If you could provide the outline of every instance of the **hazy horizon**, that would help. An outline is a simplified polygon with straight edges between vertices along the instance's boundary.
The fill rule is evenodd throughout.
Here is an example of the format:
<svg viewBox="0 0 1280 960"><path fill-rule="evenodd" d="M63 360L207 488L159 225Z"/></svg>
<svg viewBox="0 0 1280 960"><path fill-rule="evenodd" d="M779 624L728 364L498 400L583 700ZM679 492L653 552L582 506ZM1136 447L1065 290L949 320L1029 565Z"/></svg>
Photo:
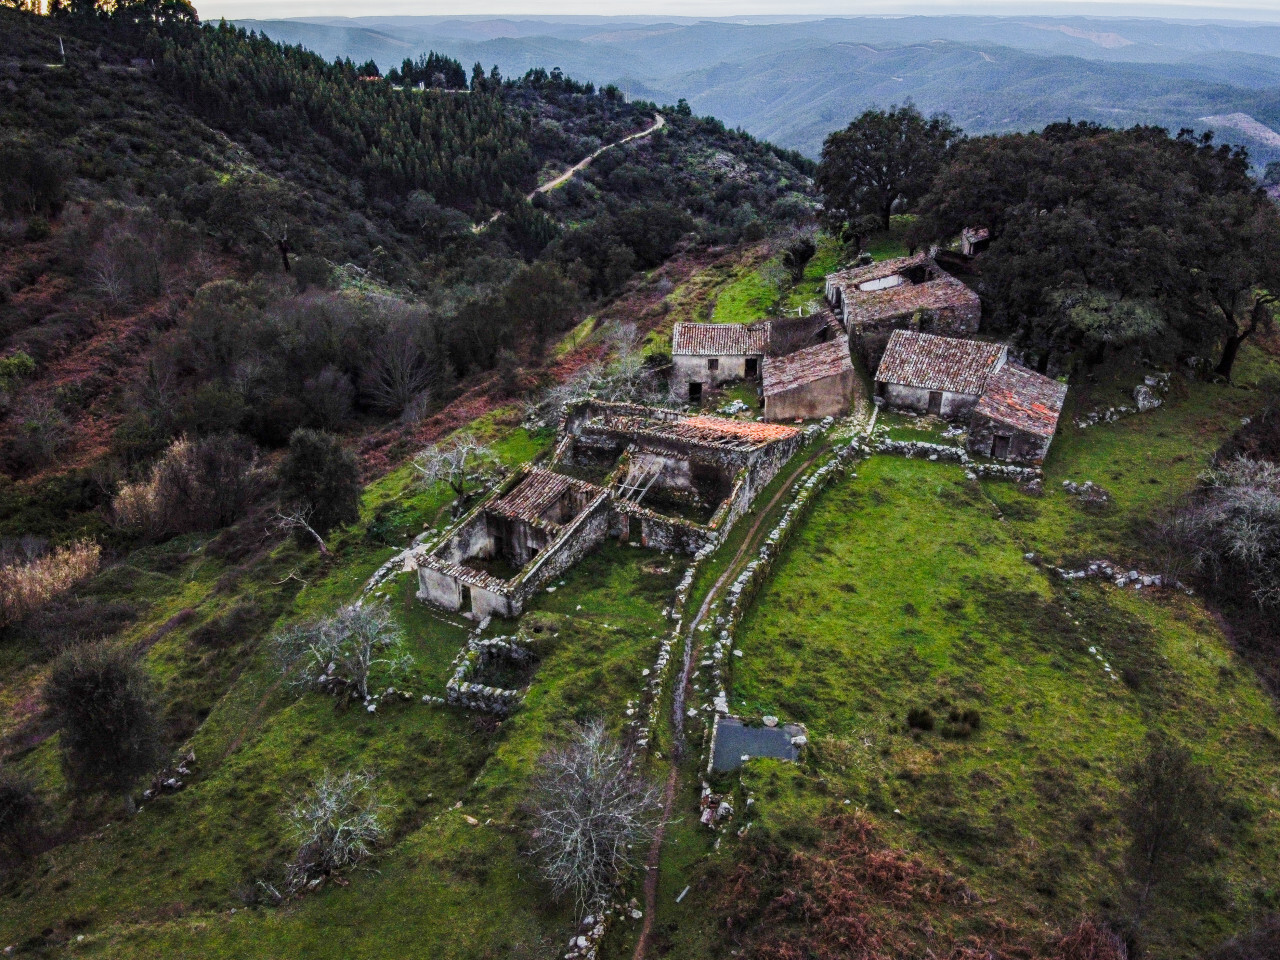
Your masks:
<svg viewBox="0 0 1280 960"><path fill-rule="evenodd" d="M604 20L621 17L686 21L704 19L776 21L838 17L849 18L864 16L978 16L1041 17L1087 16L1100 19L1137 18L1172 20L1280 21L1280 0L1251 3L1157 2L1109 3L1104 0L1079 0L1072 2L1017 2L1013 0L988 0L976 3L953 0L916 0L904 3L875 0L856 4L816 1L782 12L776 0L610 0L563 0L552 9L536 0L503 0L460 14L455 3L438 0L379 0L355 11L343 0L207 0L196 4L202 19L279 19L401 17L431 17L459 19L521 18L544 19L563 17Z"/></svg>

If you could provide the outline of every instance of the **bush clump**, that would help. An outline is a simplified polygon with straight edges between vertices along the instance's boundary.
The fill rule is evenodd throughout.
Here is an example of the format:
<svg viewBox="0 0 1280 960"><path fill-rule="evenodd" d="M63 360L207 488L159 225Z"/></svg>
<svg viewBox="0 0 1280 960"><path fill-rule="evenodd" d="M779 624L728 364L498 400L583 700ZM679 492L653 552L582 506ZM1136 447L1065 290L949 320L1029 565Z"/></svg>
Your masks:
<svg viewBox="0 0 1280 960"><path fill-rule="evenodd" d="M925 731L932 731L935 726L935 717L932 711L927 708L911 708L907 714L907 724L910 729Z"/></svg>
<svg viewBox="0 0 1280 960"><path fill-rule="evenodd" d="M113 792L126 792L140 776L153 770L160 762L162 749L159 718L153 686L145 671L127 650L102 643L68 650L55 663L43 695L59 733L64 773L75 788L82 791L97 789Z"/></svg>
<svg viewBox="0 0 1280 960"><path fill-rule="evenodd" d="M55 598L96 573L100 566L101 548L92 541L82 540L48 551L42 543L32 543L8 553L7 562L0 563L0 626L15 623L44 607Z"/></svg>

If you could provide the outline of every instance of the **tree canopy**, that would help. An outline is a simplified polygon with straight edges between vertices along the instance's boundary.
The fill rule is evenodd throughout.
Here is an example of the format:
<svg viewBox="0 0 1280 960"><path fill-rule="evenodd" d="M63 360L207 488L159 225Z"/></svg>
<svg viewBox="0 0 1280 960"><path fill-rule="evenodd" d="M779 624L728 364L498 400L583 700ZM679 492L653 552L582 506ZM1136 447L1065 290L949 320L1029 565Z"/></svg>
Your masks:
<svg viewBox="0 0 1280 960"><path fill-rule="evenodd" d="M816 182L823 193L826 218L832 227L839 229L863 216L877 216L886 230L896 203L911 204L925 194L962 134L946 115L936 114L927 119L910 103L900 107L865 111L844 130L829 134L824 144Z"/></svg>
<svg viewBox="0 0 1280 960"><path fill-rule="evenodd" d="M1086 123L1052 125L1040 133L975 138L962 143L920 204L915 242L945 242L970 225L989 228L993 240L982 261L980 290L987 315L998 331L1014 334L1017 344L1037 356L1040 364L1100 361L1108 349L1134 345L1150 353L1213 356L1218 374L1229 378L1240 344L1272 321L1273 291L1280 290L1280 224L1274 207L1249 177L1246 154L1184 131L1175 137L1158 128L1109 129Z"/></svg>

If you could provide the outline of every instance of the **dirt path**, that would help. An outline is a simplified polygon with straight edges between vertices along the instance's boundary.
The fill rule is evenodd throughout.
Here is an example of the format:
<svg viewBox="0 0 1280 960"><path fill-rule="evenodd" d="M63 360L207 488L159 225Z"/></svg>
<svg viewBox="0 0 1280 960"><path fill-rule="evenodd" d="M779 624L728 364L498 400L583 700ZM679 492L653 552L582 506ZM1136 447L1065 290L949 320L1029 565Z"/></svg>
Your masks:
<svg viewBox="0 0 1280 960"><path fill-rule="evenodd" d="M655 114L653 125L643 130L601 147L549 182L538 187L526 196L526 200L531 201L539 194L549 192L564 184L606 151L626 143L647 137L666 126L665 118L660 114ZM504 211L497 211L484 222L473 227L473 232L481 233L504 215Z"/></svg>
<svg viewBox="0 0 1280 960"><path fill-rule="evenodd" d="M661 848L665 835L665 824L671 820L678 786L679 764L685 752L684 728L686 691L689 684L696 643L694 633L714 604L725 584L738 574L747 557L757 549L760 529L773 509L790 491L797 478L815 462L824 451L821 447L794 469L764 508L757 512L756 519L730 563L712 586L686 632L680 681L674 690L672 719L674 734L674 749L664 789L664 807L662 820L647 857L644 887L645 901L643 923L632 960L644 960L655 914Z"/></svg>

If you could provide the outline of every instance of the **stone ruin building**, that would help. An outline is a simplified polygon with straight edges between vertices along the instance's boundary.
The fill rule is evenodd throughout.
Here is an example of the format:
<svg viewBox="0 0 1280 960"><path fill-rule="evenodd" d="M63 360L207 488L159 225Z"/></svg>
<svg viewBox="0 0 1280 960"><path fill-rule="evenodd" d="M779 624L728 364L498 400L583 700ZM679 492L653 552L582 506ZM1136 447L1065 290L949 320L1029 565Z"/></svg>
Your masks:
<svg viewBox="0 0 1280 960"><path fill-rule="evenodd" d="M997 459L1040 464L1046 458L1068 390L1067 385L1011 363L1007 363L988 377L983 394L971 414L967 447L973 453Z"/></svg>
<svg viewBox="0 0 1280 960"><path fill-rule="evenodd" d="M768 420L804 419L846 415L849 411L855 376L847 338L842 335L837 338L778 357L769 357L765 360L763 378L763 415Z"/></svg>
<svg viewBox="0 0 1280 960"><path fill-rule="evenodd" d="M673 332L670 390L673 399L698 403L708 389L735 381L762 381L766 420L818 417L847 413L854 376L847 337L832 311L823 309L806 316L778 318L749 324L677 323Z"/></svg>
<svg viewBox="0 0 1280 960"><path fill-rule="evenodd" d="M728 382L739 380L755 380L759 378L761 363L768 349L771 321L762 321L754 324L677 323L673 331L671 393L678 399L699 403L705 391Z"/></svg>
<svg viewBox="0 0 1280 960"><path fill-rule="evenodd" d="M652 407L586 401L571 409L565 416L553 456L546 466L525 466L436 540L417 547L408 558L419 574L419 599L477 618L518 616L535 591L561 574L609 536L670 552L695 553L723 536L803 442L803 433L794 427L684 414Z"/></svg>
<svg viewBox="0 0 1280 960"><path fill-rule="evenodd" d="M1067 386L1009 361L1007 345L898 330L892 334L875 375L875 393L887 406L950 419L969 419L968 449L977 455L1024 463L1042 463L1052 440L1067 391Z"/></svg>
<svg viewBox="0 0 1280 960"><path fill-rule="evenodd" d="M941 269L932 257L923 253L915 256L888 260L864 266L847 268L827 276L826 295L851 340L857 345L869 370L875 368L893 331L902 329L953 336L978 332L981 315L981 304L978 296L964 284Z"/></svg>
<svg viewBox="0 0 1280 960"><path fill-rule="evenodd" d="M967 257L974 257L986 249L990 241L990 231L986 228L965 227L961 233L960 252Z"/></svg>

